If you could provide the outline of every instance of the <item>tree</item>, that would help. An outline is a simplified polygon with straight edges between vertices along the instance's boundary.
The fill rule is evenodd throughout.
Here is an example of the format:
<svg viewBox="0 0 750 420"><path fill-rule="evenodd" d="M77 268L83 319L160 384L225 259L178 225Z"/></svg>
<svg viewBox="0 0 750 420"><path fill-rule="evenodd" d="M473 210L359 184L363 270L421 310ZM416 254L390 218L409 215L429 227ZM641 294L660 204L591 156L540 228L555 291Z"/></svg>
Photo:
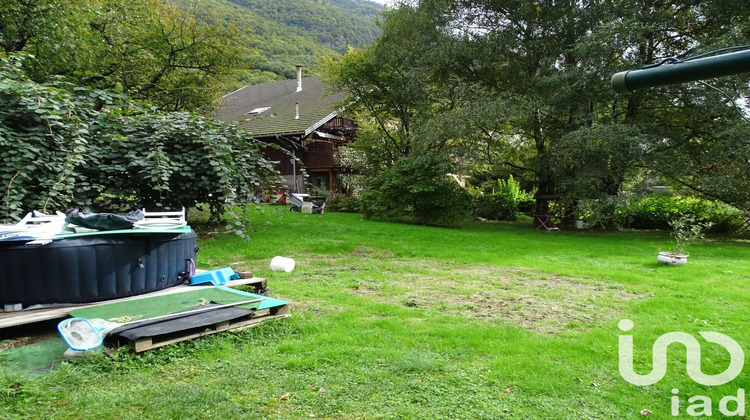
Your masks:
<svg viewBox="0 0 750 420"><path fill-rule="evenodd" d="M538 188L536 213L547 213L548 199L560 197L570 204L581 198L599 198L618 194L628 175L642 168L654 169L695 191L733 202L747 176L740 162L747 161L747 146L737 139L739 117L716 92L694 86L666 88L651 92L637 92L627 97L617 96L608 84L614 72L640 67L670 56L681 58L711 49L708 45L718 42L718 46L747 44L747 11L735 0L712 2L646 0L631 2L601 0L569 1L550 0L499 2L492 0L426 0L400 3L398 9L385 13L384 34L372 47L342 60L342 86L353 87L355 105L365 103L370 113L387 117L378 123L384 128L399 127L399 112L383 113L383 109L398 110L393 104L408 105L410 145L443 148L477 169L486 164L506 167L534 181ZM747 86L736 79L717 84L740 98L747 96ZM708 192L707 182L718 183L723 193ZM401 99L393 92L410 92ZM408 83L412 90L402 89L400 83ZM396 80L378 77L383 72ZM721 164L722 150L727 159Z"/></svg>
<svg viewBox="0 0 750 420"><path fill-rule="evenodd" d="M746 190L750 175L746 163L750 157L750 146L747 142L748 123L743 118L733 99L747 97L749 84L746 76L677 85L641 91L613 100L613 121L638 128L639 146L643 152L640 162L643 167L671 181L678 189L728 203L746 209L750 208L750 196ZM627 18L618 21L614 19L608 32L621 53L616 63L620 66L617 70L635 68L669 59L681 60L725 47L747 44L749 39L748 12L741 2L730 0L708 2L643 0L618 4L616 11Z"/></svg>
<svg viewBox="0 0 750 420"><path fill-rule="evenodd" d="M387 217L406 216L421 224L449 225L466 216L470 198L448 174L460 171L460 166L453 157L454 142L445 136L434 136L424 124L433 117L454 108L465 98L455 78L442 72L431 62L436 56L429 55L427 50L438 50L451 47L451 39L435 29L432 15L420 14L408 7L384 12L387 17L383 25L383 34L371 47L361 51L350 50L342 59L327 61L327 80L336 88L344 88L349 94L345 102L350 112L358 114L363 133L359 136L357 149L365 153L366 174L370 176L362 200L362 209L366 217Z"/></svg>
<svg viewBox="0 0 750 420"><path fill-rule="evenodd" d="M60 14L64 10L65 4L54 0L0 0L0 45L6 53L19 52L23 50L28 42L34 39L40 34L54 27Z"/></svg>
<svg viewBox="0 0 750 420"><path fill-rule="evenodd" d="M224 78L242 64L241 55L242 51L235 29L223 26L214 13L196 5L185 9L179 9L169 3L158 0L119 0L97 1L70 0L64 9L48 12L56 7L56 0L34 0L34 8L22 17L33 30L17 30L4 39L15 47L14 51L23 50L34 55L36 60L25 63L36 80L42 82L60 74L77 84L103 89L116 89L136 99L147 100L163 110L193 110L212 105L222 92L221 86ZM53 16L56 21L54 25L49 23Z"/></svg>
<svg viewBox="0 0 750 420"><path fill-rule="evenodd" d="M450 49L452 40L438 30L433 20L436 15L424 14L407 6L394 10L386 10L382 27L383 33L372 46L361 51L350 50L340 59L329 58L324 67L327 81L335 88L344 88L349 94L345 102L349 110L360 114L375 124L384 142L383 147L389 158L386 166L413 153L421 153L427 150L442 150L448 146L442 138L438 139L425 132L417 133L418 128L432 117L457 106L471 92L462 92L457 80L451 74L447 74L433 62L441 56L440 51Z"/></svg>

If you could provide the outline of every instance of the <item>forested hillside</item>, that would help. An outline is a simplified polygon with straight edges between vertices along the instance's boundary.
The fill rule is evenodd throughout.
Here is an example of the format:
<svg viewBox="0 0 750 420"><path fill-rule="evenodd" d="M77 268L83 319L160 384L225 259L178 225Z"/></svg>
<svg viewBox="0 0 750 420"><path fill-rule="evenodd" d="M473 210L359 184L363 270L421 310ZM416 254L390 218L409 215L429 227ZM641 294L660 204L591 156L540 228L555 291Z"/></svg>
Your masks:
<svg viewBox="0 0 750 420"><path fill-rule="evenodd" d="M295 65L302 65L307 73L317 73L319 57L343 54L349 46L360 48L372 43L380 33L375 23L376 17L382 10L381 5L365 0L276 0L272 2L261 0L212 0L200 3L205 13L215 14L216 20L224 22L227 27L236 28L243 44L249 47L244 58L247 66L236 71L232 87L294 77ZM184 7L195 4L192 0L174 0Z"/></svg>

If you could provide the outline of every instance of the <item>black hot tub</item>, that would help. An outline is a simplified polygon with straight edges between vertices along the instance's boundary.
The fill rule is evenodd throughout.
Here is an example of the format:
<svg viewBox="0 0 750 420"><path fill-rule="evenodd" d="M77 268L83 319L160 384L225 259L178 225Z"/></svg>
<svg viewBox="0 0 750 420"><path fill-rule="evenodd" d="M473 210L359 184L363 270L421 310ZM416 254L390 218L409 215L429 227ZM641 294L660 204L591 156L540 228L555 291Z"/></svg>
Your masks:
<svg viewBox="0 0 750 420"><path fill-rule="evenodd" d="M188 278L196 256L196 233L188 228L172 232L125 233L111 234L86 235L57 239L43 245L28 245L26 241L0 241L0 304L21 303L24 308L35 304L66 303L86 303L131 296L155 291L183 283Z"/></svg>

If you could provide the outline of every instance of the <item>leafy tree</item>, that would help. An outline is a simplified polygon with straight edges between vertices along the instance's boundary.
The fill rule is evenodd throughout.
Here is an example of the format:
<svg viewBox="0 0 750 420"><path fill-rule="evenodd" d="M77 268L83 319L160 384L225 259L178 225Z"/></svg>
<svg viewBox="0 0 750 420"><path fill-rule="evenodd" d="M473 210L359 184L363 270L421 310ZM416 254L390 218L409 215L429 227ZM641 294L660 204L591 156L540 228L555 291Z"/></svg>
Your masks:
<svg viewBox="0 0 750 420"><path fill-rule="evenodd" d="M37 62L25 64L35 70L34 78L41 82L53 75L64 75L78 84L101 88L116 88L135 98L148 100L165 110L192 110L210 105L224 94L244 85L293 78L295 65L303 65L308 72L317 73L317 60L323 56L339 55L349 45L360 47L372 41L379 33L373 19L381 9L373 4L343 0L328 2L289 0L262 2L219 0L197 2L190 0L3 0L0 4L0 48L6 52L24 51L37 56Z"/></svg>
<svg viewBox="0 0 750 420"><path fill-rule="evenodd" d="M3 186L2 209L2 220L6 221L17 216L22 211L37 209L45 211L52 208L59 208L70 201L76 190L74 178L76 168L85 164L83 151L87 144L88 121L97 117L92 107L77 107L78 96L70 85L59 82L46 85L37 84L29 80L23 72L22 61L2 58L0 70L0 157L3 162L0 178ZM100 95L92 91L92 97L86 97L87 103L94 100Z"/></svg>
<svg viewBox="0 0 750 420"><path fill-rule="evenodd" d="M430 62L435 58L426 51L451 48L451 39L435 29L432 16L422 15L409 7L395 10L386 10L382 36L369 48L362 51L350 50L343 58L328 61L326 65L328 81L336 87L344 88L350 93L346 101L350 110L360 116L360 132L356 147L365 154L365 174L370 176L362 200L362 211L368 217L390 217L405 216L419 224L451 225L466 216L470 198L448 174L460 172L461 168L451 156L459 145L448 136L435 136L425 124L433 117L454 108L471 93L463 94L455 78L442 72Z"/></svg>
<svg viewBox="0 0 750 420"><path fill-rule="evenodd" d="M213 14L199 8L177 9L169 3L157 0L111 0L104 2L74 1L57 27L39 35L30 51L37 57L36 78L41 81L48 75L63 75L79 84L100 88L116 88L136 99L148 100L163 110L192 110L209 105L218 97L216 88L221 85L222 79L240 63L240 48L235 30L221 26Z"/></svg>
<svg viewBox="0 0 750 420"><path fill-rule="evenodd" d="M57 22L59 16L66 6L64 2L49 0L1 0L0 5L0 46L6 52L21 52L27 44L41 33L53 27Z"/></svg>
<svg viewBox="0 0 750 420"><path fill-rule="evenodd" d="M727 100L708 88L683 85L618 97L609 86L609 77L616 71L641 67L667 57L684 57L721 46L747 44L748 11L735 0L712 2L646 0L633 2L552 0L501 2L490 0L426 0L400 3L398 10L384 13L384 35L369 49L346 55L339 65L340 85L352 88L354 103L376 118L384 133L397 127L405 134L404 120L408 122L409 136L403 135L389 146L421 144L421 150L443 147L474 170L499 172L491 167L501 165L527 178L532 178L538 187L537 213L547 212L547 198L562 197L571 205L581 198L603 198L617 195L628 175L642 168L656 170L695 191L737 204L747 200L741 190L748 178L743 161L747 161L748 150L737 115L728 105ZM747 96L748 84L732 78L715 84L739 99ZM711 184L721 191L710 191Z"/></svg>
<svg viewBox="0 0 750 420"><path fill-rule="evenodd" d="M458 80L435 65L434 60L441 56L440 51L451 49L451 39L435 28L434 16L420 13L416 10L406 7L384 11L383 33L371 47L361 51L350 49L344 57L336 59L331 58L326 61L324 68L327 80L336 88L345 88L349 94L345 102L350 110L361 114L376 127L384 142L383 146L388 158L384 163L393 162L412 153L421 153L428 150L447 150L452 145L443 137L438 138L429 135L429 130L418 132L420 126L435 115L454 108L468 96L471 92L462 93Z"/></svg>
<svg viewBox="0 0 750 420"><path fill-rule="evenodd" d="M740 116L731 98L742 98L748 95L747 76L705 81L711 84L691 83L639 91L612 101L614 121L637 128L639 146L643 152L640 164L672 181L677 188L745 208L750 208L750 197L746 188L750 173L744 164L750 156L750 148L747 142L748 124ZM748 44L750 37L748 22L749 13L738 1L728 0L709 2L644 0L617 4L616 12L627 18L612 21L603 35L607 35L620 53L614 62L622 68L636 68L666 59L684 59L724 47Z"/></svg>
<svg viewBox="0 0 750 420"><path fill-rule="evenodd" d="M197 6L178 9L167 2L156 0L61 1L57 0L26 0L19 2L4 2L0 9L4 12L0 18L0 43L7 52L24 51L35 56L36 60L25 63L37 81L43 82L54 76L62 75L77 84L106 89L116 89L134 98L147 100L164 110L192 110L210 105L225 90L220 88L224 79L241 64L241 49L236 31L230 27L223 27L211 11Z"/></svg>

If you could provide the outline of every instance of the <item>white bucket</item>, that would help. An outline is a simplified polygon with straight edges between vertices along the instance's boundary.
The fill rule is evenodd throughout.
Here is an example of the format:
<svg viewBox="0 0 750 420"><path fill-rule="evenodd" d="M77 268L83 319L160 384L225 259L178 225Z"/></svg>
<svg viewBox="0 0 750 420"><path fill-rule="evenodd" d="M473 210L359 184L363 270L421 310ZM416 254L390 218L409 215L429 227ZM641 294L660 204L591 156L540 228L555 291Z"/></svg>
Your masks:
<svg viewBox="0 0 750 420"><path fill-rule="evenodd" d="M278 271L291 272L295 267L295 259L278 256L275 256L270 263L270 267L272 271Z"/></svg>
<svg viewBox="0 0 750 420"><path fill-rule="evenodd" d="M575 223L576 228L579 229L584 229L584 224L583 220L576 220Z"/></svg>

